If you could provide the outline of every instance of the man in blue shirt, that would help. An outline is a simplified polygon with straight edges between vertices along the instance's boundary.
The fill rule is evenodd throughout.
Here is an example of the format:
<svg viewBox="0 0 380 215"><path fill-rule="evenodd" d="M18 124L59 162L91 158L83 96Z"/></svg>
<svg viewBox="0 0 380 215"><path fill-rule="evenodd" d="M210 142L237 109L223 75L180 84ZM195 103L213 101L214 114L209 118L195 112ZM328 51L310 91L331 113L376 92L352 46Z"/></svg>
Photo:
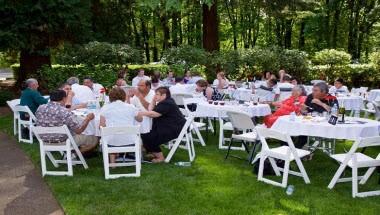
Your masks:
<svg viewBox="0 0 380 215"><path fill-rule="evenodd" d="M38 91L38 86L39 88L38 81L35 79L31 78L26 80L25 83L27 87L24 91L23 89L20 100L20 105L24 106L28 106L32 113L34 114L40 105L45 104L49 101L43 97Z"/></svg>

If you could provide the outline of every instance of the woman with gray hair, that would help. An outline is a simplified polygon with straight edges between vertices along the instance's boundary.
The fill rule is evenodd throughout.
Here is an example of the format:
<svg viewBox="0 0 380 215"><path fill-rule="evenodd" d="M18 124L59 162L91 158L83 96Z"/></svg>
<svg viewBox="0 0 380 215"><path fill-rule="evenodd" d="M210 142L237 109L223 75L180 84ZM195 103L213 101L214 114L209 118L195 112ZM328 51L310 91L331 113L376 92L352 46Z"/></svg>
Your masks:
<svg viewBox="0 0 380 215"><path fill-rule="evenodd" d="M295 114L300 114L301 112L302 107L306 100L306 94L305 89L300 85L296 85L292 90L292 95L287 99L281 102L274 102L271 104L278 107L278 109L274 113L264 118L264 122L265 124L268 128L272 126L275 121L281 116L288 115L293 112L297 113Z"/></svg>

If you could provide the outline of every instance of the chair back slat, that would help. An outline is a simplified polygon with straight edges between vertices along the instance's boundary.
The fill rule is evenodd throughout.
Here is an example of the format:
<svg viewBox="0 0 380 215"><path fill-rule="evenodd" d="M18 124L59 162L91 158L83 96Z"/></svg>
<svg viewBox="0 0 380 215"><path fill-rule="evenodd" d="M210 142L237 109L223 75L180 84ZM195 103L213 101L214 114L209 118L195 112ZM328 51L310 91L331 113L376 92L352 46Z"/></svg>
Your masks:
<svg viewBox="0 0 380 215"><path fill-rule="evenodd" d="M256 127L256 129L258 133L259 136L264 138L265 139L275 139L280 140L286 142L288 142L288 135L279 131L272 129L270 129L262 127Z"/></svg>
<svg viewBox="0 0 380 215"><path fill-rule="evenodd" d="M140 133L140 126L120 126L116 127L101 127L101 136L105 136L120 135L139 135Z"/></svg>
<svg viewBox="0 0 380 215"><path fill-rule="evenodd" d="M192 94L182 93L178 93L176 94L172 94L171 96L177 105L184 105L184 98L192 98L193 96Z"/></svg>
<svg viewBox="0 0 380 215"><path fill-rule="evenodd" d="M20 104L20 99L13 99L15 100L7 101L7 104L13 112L15 111L15 107Z"/></svg>
<svg viewBox="0 0 380 215"><path fill-rule="evenodd" d="M227 111L227 115L229 118L233 127L239 130L252 130L256 127L255 126L249 114L244 112L231 111Z"/></svg>
<svg viewBox="0 0 380 215"><path fill-rule="evenodd" d="M359 141L358 148L371 147L376 146L380 146L380 136L375 136L377 137L373 137L361 138Z"/></svg>
<svg viewBox="0 0 380 215"><path fill-rule="evenodd" d="M37 126L33 126L32 129L35 135L38 136L42 134L65 134L70 133L66 125L62 125L64 126L56 127L47 127Z"/></svg>

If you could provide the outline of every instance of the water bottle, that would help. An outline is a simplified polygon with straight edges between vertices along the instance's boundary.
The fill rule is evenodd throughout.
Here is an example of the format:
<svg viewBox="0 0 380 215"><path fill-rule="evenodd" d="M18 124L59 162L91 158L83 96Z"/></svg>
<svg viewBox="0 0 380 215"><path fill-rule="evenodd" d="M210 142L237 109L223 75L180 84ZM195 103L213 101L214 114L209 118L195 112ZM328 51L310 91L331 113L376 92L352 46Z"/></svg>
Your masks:
<svg viewBox="0 0 380 215"><path fill-rule="evenodd" d="M295 121L296 117L296 115L294 111L290 113L290 121Z"/></svg>
<svg viewBox="0 0 380 215"><path fill-rule="evenodd" d="M292 185L288 185L287 189L286 190L286 194L288 195L292 195L295 189L296 188Z"/></svg>
<svg viewBox="0 0 380 215"><path fill-rule="evenodd" d="M191 166L191 162L185 162L181 161L179 162L175 162L175 164L176 166L189 167Z"/></svg>
<svg viewBox="0 0 380 215"><path fill-rule="evenodd" d="M338 108L336 103L335 103L332 108L331 111L331 115L332 115L337 117L338 115Z"/></svg>

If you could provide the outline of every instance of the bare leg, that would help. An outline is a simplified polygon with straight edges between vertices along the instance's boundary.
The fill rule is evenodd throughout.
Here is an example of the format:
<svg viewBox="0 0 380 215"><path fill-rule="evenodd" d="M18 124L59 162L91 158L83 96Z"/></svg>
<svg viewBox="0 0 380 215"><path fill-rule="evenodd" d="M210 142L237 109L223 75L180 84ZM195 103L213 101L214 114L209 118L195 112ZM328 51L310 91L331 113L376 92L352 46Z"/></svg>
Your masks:
<svg viewBox="0 0 380 215"><path fill-rule="evenodd" d="M157 152L159 153L151 153L156 157L151 161L154 163L159 163L164 162L165 158L162 152Z"/></svg>

